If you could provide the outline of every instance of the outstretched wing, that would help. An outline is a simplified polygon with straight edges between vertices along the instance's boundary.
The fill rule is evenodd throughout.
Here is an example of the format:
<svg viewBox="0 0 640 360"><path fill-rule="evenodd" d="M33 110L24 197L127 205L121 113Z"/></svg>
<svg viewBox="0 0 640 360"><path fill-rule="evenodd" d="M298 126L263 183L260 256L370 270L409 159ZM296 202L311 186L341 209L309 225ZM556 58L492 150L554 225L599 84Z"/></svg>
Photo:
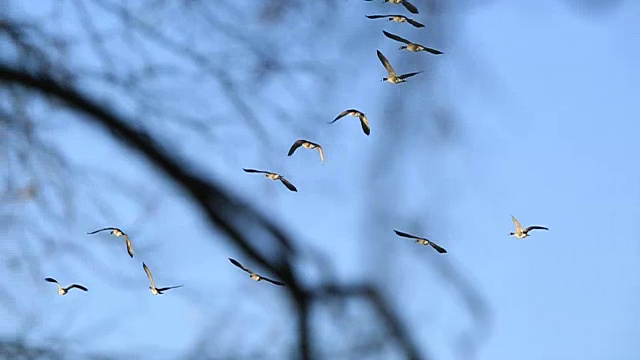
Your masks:
<svg viewBox="0 0 640 360"><path fill-rule="evenodd" d="M337 116L333 121L329 122L330 124L333 123L342 118L355 109L348 109L343 111L339 114Z"/></svg>
<svg viewBox="0 0 640 360"><path fill-rule="evenodd" d="M402 232L394 229L394 232L399 236L407 238L418 239L423 239L417 236Z"/></svg>
<svg viewBox="0 0 640 360"><path fill-rule="evenodd" d="M518 232L518 233L522 231L522 227L521 225L516 218L512 215L511 214L512 220L512 222L515 224L516 228L516 232Z"/></svg>
<svg viewBox="0 0 640 360"><path fill-rule="evenodd" d="M285 286L286 285L282 282L278 281L262 276L261 275L261 279L265 281L269 282L273 284L281 286Z"/></svg>
<svg viewBox="0 0 640 360"><path fill-rule="evenodd" d="M251 169L243 168L244 171L250 173L260 173L267 174L270 172L266 171Z"/></svg>
<svg viewBox="0 0 640 360"><path fill-rule="evenodd" d="M57 280L56 280L52 278L49 277L45 278L45 281L54 283L59 284Z"/></svg>
<svg viewBox="0 0 640 360"><path fill-rule="evenodd" d="M363 131L366 135L370 135L370 126L367 117L363 114L362 113L359 117L362 129L363 129Z"/></svg>
<svg viewBox="0 0 640 360"><path fill-rule="evenodd" d="M423 24L412 19L408 18L405 17L406 21L410 24L417 28L421 28L425 26Z"/></svg>
<svg viewBox="0 0 640 360"><path fill-rule="evenodd" d="M394 75L396 74L395 71L391 65L386 57L378 50L377 51L377 55L379 59L387 71L388 71L389 75Z"/></svg>
<svg viewBox="0 0 640 360"><path fill-rule="evenodd" d="M254 272L245 267L240 263L237 260L230 258L229 259L230 262L244 271L250 274L254 274L252 273Z"/></svg>
<svg viewBox="0 0 640 360"><path fill-rule="evenodd" d="M291 147L288 153L288 156L291 156L296 150L298 148L306 141L304 140L298 140L294 142L294 143Z"/></svg>
<svg viewBox="0 0 640 360"><path fill-rule="evenodd" d="M418 14L419 12L417 8L408 1L407 0L403 0L402 3L403 6L410 12L414 14Z"/></svg>
<svg viewBox="0 0 640 360"><path fill-rule="evenodd" d="M429 243L437 252L442 253L447 253L447 251L443 248L437 244L431 241L429 241Z"/></svg>
<svg viewBox="0 0 640 360"><path fill-rule="evenodd" d="M153 279L152 275L149 269L143 261L143 268L147 275L150 282L152 288L156 288L155 283Z"/></svg>
<svg viewBox="0 0 640 360"><path fill-rule="evenodd" d="M67 291L73 288L76 288L86 292L89 290L85 287L81 285L77 284L73 284L71 285L64 290L68 290Z"/></svg>
<svg viewBox="0 0 640 360"><path fill-rule="evenodd" d="M416 75L423 72L424 71L418 71L420 72L415 72L404 74L397 77L403 80Z"/></svg>
<svg viewBox="0 0 640 360"><path fill-rule="evenodd" d="M325 163L325 159L323 150L321 146L317 145L316 149L317 148L318 149L321 160L323 164Z"/></svg>
<svg viewBox="0 0 640 360"><path fill-rule="evenodd" d="M538 229L541 230L550 230L546 227L540 226L529 226L523 231L526 233L530 232L529 231Z"/></svg>
<svg viewBox="0 0 640 360"><path fill-rule="evenodd" d="M132 259L134 256L134 252L133 248L132 243L129 238L128 235L125 234L124 236L126 244L128 254L129 254Z"/></svg>
<svg viewBox="0 0 640 360"><path fill-rule="evenodd" d="M384 35L389 38L393 40L398 41L404 43L408 45L412 43L411 42L397 35L387 32L384 29L383 31Z"/></svg>
<svg viewBox="0 0 640 360"><path fill-rule="evenodd" d="M108 227L100 229L99 229L92 232L88 232L87 234L94 234L102 231L109 230L116 230L121 231L120 229L113 227Z"/></svg>
<svg viewBox="0 0 640 360"><path fill-rule="evenodd" d="M365 15L367 18L372 19L386 18L393 17L390 15Z"/></svg>
<svg viewBox="0 0 640 360"><path fill-rule="evenodd" d="M160 288L157 289L158 292L162 292L173 289L178 288L183 286L184 285L179 285L177 286L172 286L168 287Z"/></svg>
<svg viewBox="0 0 640 360"><path fill-rule="evenodd" d="M426 47L422 46L424 47L424 51L428 52L435 55L440 55L444 53L436 49Z"/></svg>
<svg viewBox="0 0 640 360"><path fill-rule="evenodd" d="M280 180L290 191L297 192L297 191L296 187L292 184L286 179L284 177L280 176Z"/></svg>

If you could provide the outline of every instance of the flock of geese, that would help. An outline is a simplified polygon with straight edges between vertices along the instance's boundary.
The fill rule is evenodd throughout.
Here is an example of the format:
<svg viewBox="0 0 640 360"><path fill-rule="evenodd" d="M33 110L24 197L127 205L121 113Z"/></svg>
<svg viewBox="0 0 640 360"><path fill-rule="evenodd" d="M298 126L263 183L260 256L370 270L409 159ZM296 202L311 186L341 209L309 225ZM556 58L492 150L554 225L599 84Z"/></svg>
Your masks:
<svg viewBox="0 0 640 360"><path fill-rule="evenodd" d="M381 80L394 84L405 82L407 78L413 77L423 71L406 73L399 76L386 58L378 49L377 56L389 75ZM388 38L405 44L398 49L412 52L427 52L434 55L442 55L441 51L418 44L383 30L383 34ZM363 131L366 135L370 135L370 126L367 116L361 111L354 109L347 109L338 114L334 120L328 123L332 124L348 115L359 119ZM412 239L418 244L431 247L440 254L448 253L446 249L425 237L421 237L400 231L394 230L397 236ZM299 147L312 150L316 148L323 164L325 163L325 156L321 145L304 139L295 140L287 155L292 156ZM119 228L107 227L87 233L91 235L110 230L110 234L124 239L128 255L133 259L134 251L132 243L128 235ZM290 191L297 192L297 188L293 184L280 174L268 171L244 168L244 172L262 174L273 181L278 180ZM261 275L246 267L232 257L228 260L235 266L248 273L250 278L255 281L265 281L280 286L285 286L284 283ZM365 15L370 19L385 19L399 23L407 23L417 28L423 28L424 24L402 15ZM512 215L512 221L515 226L515 231L508 234L521 239L527 238L531 230L550 230L546 227L534 225L523 228L516 218ZM181 285L157 288L149 267L143 261L142 265L150 283L149 289L153 295L159 295L169 290L182 287ZM59 295L66 295L68 291L74 288L87 292L87 287L77 284L64 287L55 279L48 277L44 281L56 283ZM414 14L419 14L418 9L407 0L384 0L384 2L403 5L408 11Z"/></svg>

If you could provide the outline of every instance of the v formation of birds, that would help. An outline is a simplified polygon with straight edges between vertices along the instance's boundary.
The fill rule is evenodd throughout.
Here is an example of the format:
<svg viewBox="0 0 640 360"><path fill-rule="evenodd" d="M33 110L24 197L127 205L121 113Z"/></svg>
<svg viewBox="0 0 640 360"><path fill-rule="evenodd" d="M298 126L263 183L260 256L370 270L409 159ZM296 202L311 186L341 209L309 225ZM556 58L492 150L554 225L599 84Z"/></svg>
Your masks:
<svg viewBox="0 0 640 360"><path fill-rule="evenodd" d="M413 52L425 52L435 55L440 55L444 52L408 40L400 36L383 30L383 35L390 39L404 44L398 49ZM389 75L381 80L394 84L404 83L409 78L421 73L423 71L411 72L398 75L385 55L377 49L377 56ZM363 132L368 136L371 131L369 120L362 111L355 109L346 109L339 114L328 124L332 124L348 115L359 119ZM298 148L302 147L306 149L318 151L321 162L325 164L325 157L323 149L320 144L304 139L298 139L292 144L287 156L292 156ZM417 28L424 28L425 25L404 15L393 14L389 15L366 15L366 18L374 20L379 19L387 19L388 22L405 23ZM400 237L412 239L418 244L431 247L440 254L446 254L447 250L433 241L424 237L414 235L394 229L395 234ZM130 257L134 258L134 251L132 242L127 234L119 228L111 227L106 227L87 233L91 235L106 231L113 235L124 239L127 252ZM232 257L228 260L235 266L249 274L249 278L257 282L263 281L280 286L286 286L283 282L261 275L246 267ZM248 173L262 174L272 180L279 180L289 191L298 192L297 188L288 180L279 173L263 170L244 168L243 170ZM535 225L523 228L516 218L511 214L512 221L515 226L515 231L509 233L509 236L514 236L519 239L527 238L532 230L550 230L546 227ZM157 287L149 267L143 262L143 269L146 274L150 284L149 288L153 295L160 295L169 290L181 287L184 285ZM64 287L55 279L48 277L44 280L56 284L60 295L66 295L70 289L77 289L86 292L87 288L78 284L74 284ZM418 9L407 0L383 0L395 5L401 5L412 14L419 14ZM369 2L375 0L364 0Z"/></svg>

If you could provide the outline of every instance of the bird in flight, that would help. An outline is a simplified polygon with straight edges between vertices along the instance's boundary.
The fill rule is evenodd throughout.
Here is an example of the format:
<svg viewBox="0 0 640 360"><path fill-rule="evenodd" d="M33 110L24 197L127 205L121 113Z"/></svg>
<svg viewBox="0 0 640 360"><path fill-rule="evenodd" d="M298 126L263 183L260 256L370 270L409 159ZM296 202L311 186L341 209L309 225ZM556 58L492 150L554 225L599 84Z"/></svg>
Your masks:
<svg viewBox="0 0 640 360"><path fill-rule="evenodd" d="M379 59L389 74L388 77L383 78L382 81L386 81L393 84L398 84L406 81L405 79L409 78L422 72L423 71L409 73L401 75L397 75L395 71L385 56L377 49L377 54Z"/></svg>
<svg viewBox="0 0 640 360"><path fill-rule="evenodd" d="M129 238L128 235L121 230L117 228L113 227L108 227L106 228L98 229L98 230L91 232L86 233L89 234L95 234L102 231L109 230L110 230L110 234L111 234L117 237L123 237L125 240L127 251L130 257L133 258L134 254L134 249L133 251L132 243Z"/></svg>
<svg viewBox="0 0 640 360"><path fill-rule="evenodd" d="M385 4L386 2L390 2L393 4L401 4L410 12L414 14L418 14L419 13L417 8L408 1L406 0L384 0ZM364 0L367 1L374 1L372 0Z"/></svg>
<svg viewBox="0 0 640 360"><path fill-rule="evenodd" d="M367 18L372 19L388 18L388 21L393 21L399 23L403 23L405 22L410 24L417 28L421 28L425 26L423 24L416 21L403 15L366 15Z"/></svg>
<svg viewBox="0 0 640 360"><path fill-rule="evenodd" d="M285 284L279 281L274 280L260 275L245 267L236 260L229 257L229 261L234 265L238 267L244 271L250 274L250 278L255 281L259 281L263 280L279 286L284 286Z"/></svg>
<svg viewBox="0 0 640 360"><path fill-rule="evenodd" d="M295 141L293 145L291 147L288 153L288 156L292 156L295 151L301 146L307 149L317 149L319 153L321 160L324 165L325 161L324 155L322 147L319 144L311 142L307 140L300 139L296 141Z"/></svg>
<svg viewBox="0 0 640 360"><path fill-rule="evenodd" d="M540 226L530 226L524 229L523 229L521 225L516 218L512 215L511 215L513 223L514 223L516 227L516 231L515 232L511 232L510 231L509 236L514 236L520 239L523 239L529 236L528 233L532 230L550 230L546 227Z"/></svg>
<svg viewBox="0 0 640 360"><path fill-rule="evenodd" d="M337 121L343 117L347 115L351 115L351 116L359 118L362 128L363 132L367 135L370 135L370 126L367 118L365 114L358 110L354 109L348 109L343 111L332 121L328 123L331 124Z"/></svg>
<svg viewBox="0 0 640 360"><path fill-rule="evenodd" d="M393 230L397 235L402 237L414 239L416 243L418 243L422 245L428 245L434 248L437 252L442 253L447 253L447 251L443 248L432 241L428 240L429 239L419 237L406 233L397 230Z"/></svg>
<svg viewBox="0 0 640 360"><path fill-rule="evenodd" d="M271 172L259 170L242 168L244 171L250 173L258 173L265 174L266 177L272 180L280 180L290 191L297 192L297 190L295 186L289 182L289 181L279 174Z"/></svg>
<svg viewBox="0 0 640 360"><path fill-rule="evenodd" d="M419 44L410 42L410 41L399 36L388 32L383 30L384 35L389 38L396 41L406 44L398 49L402 50L405 49L409 51L414 52L425 51L435 55L440 55L444 53L440 51L432 48L429 48Z"/></svg>
<svg viewBox="0 0 640 360"><path fill-rule="evenodd" d="M173 286L161 288L157 288L154 281L151 273L149 269L145 263L143 261L143 268L146 273L151 285L149 288L150 288L153 295L159 295L168 290L181 287L184 285Z"/></svg>
<svg viewBox="0 0 640 360"><path fill-rule="evenodd" d="M75 288L77 288L83 291L87 291L89 290L85 287L81 285L75 284L73 284L65 288L64 288L59 284L57 280L56 280L52 278L48 277L44 279L46 280L45 281L54 283L57 285L58 289L58 293L61 295L66 295L70 289Z"/></svg>

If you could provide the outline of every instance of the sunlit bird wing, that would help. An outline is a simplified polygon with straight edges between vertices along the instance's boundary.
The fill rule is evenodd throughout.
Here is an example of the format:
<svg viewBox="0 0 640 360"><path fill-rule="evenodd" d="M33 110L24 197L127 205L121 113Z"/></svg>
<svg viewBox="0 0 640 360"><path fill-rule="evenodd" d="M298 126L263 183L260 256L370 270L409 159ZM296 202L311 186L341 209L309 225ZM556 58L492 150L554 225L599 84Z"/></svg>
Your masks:
<svg viewBox="0 0 640 360"><path fill-rule="evenodd" d="M366 135L370 135L370 126L367 117L363 115L362 115L360 116L359 117L360 121L363 131Z"/></svg>
<svg viewBox="0 0 640 360"><path fill-rule="evenodd" d="M323 149L322 147L318 145L316 148L317 148L322 162L323 164L325 163L325 159Z"/></svg>
<svg viewBox="0 0 640 360"><path fill-rule="evenodd" d="M522 231L522 227L521 225L516 218L512 215L512 220L516 227L516 232L518 233Z"/></svg>
<svg viewBox="0 0 640 360"><path fill-rule="evenodd" d="M377 51L377 55L379 59L389 74L391 76L395 76L395 71L391 65L386 57L378 50Z"/></svg>
<svg viewBox="0 0 640 360"><path fill-rule="evenodd" d="M134 256L134 252L133 248L132 243L129 238L128 235L125 234L124 236L126 244L128 254L129 254L132 259Z"/></svg>
<svg viewBox="0 0 640 360"><path fill-rule="evenodd" d="M156 286L151 273L149 269L143 261L143 268L146 273L149 280L152 288L156 288Z"/></svg>

